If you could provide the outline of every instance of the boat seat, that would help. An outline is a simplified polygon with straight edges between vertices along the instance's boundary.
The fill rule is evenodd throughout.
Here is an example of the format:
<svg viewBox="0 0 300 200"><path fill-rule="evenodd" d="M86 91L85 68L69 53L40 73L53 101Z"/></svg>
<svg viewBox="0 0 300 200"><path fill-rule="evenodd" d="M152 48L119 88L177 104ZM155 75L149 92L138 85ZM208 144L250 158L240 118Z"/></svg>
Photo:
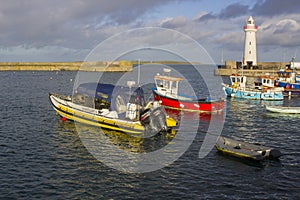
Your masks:
<svg viewBox="0 0 300 200"><path fill-rule="evenodd" d="M126 107L125 102L122 96L118 95L116 98L116 109L117 113L122 113L126 112L127 108L127 105Z"/></svg>
<svg viewBox="0 0 300 200"><path fill-rule="evenodd" d="M118 113L115 111L111 111L105 116L112 118L119 118Z"/></svg>

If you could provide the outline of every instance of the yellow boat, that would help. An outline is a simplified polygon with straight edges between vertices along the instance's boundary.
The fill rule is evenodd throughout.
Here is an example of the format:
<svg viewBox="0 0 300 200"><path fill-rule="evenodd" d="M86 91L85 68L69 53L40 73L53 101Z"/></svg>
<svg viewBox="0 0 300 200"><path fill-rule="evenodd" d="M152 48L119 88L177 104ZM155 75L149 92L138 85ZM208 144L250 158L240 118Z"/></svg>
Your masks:
<svg viewBox="0 0 300 200"><path fill-rule="evenodd" d="M77 93L73 95L73 99L69 96L49 93L49 98L52 105L57 114L61 116L63 121L66 119L82 123L107 129L140 135L143 134L154 134L163 131L168 131L177 125L176 121L168 116L157 101L149 102L146 106L145 104L141 88L130 89L130 94L128 88L120 87L116 89L117 87L106 84L97 84L97 89L107 86L109 88L114 88L115 91L111 93L111 90L96 90L95 95L93 96L88 94L88 88L90 85L86 84L81 86L77 89ZM121 91L121 90L126 92L119 92L116 96L114 93L116 91Z"/></svg>

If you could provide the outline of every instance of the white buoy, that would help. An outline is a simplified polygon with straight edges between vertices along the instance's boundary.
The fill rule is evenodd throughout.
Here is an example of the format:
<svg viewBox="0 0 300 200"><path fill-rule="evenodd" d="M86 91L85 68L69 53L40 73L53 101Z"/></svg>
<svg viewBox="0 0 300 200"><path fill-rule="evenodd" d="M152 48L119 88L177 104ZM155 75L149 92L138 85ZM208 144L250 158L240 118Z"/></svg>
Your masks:
<svg viewBox="0 0 300 200"><path fill-rule="evenodd" d="M166 73L170 73L171 71L171 69L165 68L162 70Z"/></svg>
<svg viewBox="0 0 300 200"><path fill-rule="evenodd" d="M131 87L135 85L135 81L127 81L127 86L131 88Z"/></svg>

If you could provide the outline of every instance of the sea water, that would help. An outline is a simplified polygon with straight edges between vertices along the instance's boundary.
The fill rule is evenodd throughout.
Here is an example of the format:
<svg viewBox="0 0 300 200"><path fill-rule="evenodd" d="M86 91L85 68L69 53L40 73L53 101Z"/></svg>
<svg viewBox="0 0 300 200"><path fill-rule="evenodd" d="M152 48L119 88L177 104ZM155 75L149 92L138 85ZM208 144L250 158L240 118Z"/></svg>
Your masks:
<svg viewBox="0 0 300 200"><path fill-rule="evenodd" d="M300 98L295 97L279 102L272 102L226 99L226 116L223 129L221 134L248 142L258 142L279 149L284 155L277 161L269 161L260 167L221 155L213 148L205 158L199 159L199 150L211 119L210 115L186 114L190 119L200 121L194 141L181 157L171 164L158 170L146 173L128 173L111 168L95 158L84 146L73 122L62 122L56 115L49 102L48 93L53 92L65 94L72 94L76 72L27 72L23 71L15 72L0 72L1 105L0 152L0 199L167 199L300 199L300 188L299 184L300 176L300 134L299 115L286 115L267 112L264 108L265 103L296 106L300 106ZM150 140L137 151L159 148L172 140L172 138L158 137L152 141ZM131 151L140 147L130 144L125 137L116 137L111 133L116 144L124 149ZM185 131L194 131L196 127L187 127ZM111 73L110 76L119 76L119 73ZM190 70L185 70L181 73L186 73L187 77ZM178 118L178 113L169 113ZM228 77L223 77L226 83Z"/></svg>

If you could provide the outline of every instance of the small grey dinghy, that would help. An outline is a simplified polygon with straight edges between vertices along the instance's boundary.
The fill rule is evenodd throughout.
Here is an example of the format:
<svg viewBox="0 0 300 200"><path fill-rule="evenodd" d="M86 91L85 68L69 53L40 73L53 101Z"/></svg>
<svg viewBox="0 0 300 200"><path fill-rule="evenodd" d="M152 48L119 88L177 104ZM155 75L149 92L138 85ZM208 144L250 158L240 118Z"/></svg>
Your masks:
<svg viewBox="0 0 300 200"><path fill-rule="evenodd" d="M220 136L217 141L215 145L216 149L220 152L224 154L239 158L243 158L254 161L262 161L266 159L278 159L282 154L279 150L269 147L264 146L259 144L253 144L239 141L229 138L221 136Z"/></svg>

